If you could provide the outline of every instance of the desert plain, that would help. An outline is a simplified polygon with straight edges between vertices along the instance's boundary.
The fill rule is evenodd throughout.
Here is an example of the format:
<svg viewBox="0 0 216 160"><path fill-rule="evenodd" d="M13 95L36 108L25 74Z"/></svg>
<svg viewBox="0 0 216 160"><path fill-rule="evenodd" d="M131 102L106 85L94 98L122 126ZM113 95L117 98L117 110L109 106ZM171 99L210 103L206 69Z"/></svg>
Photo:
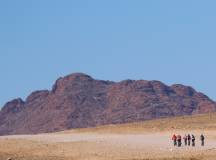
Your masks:
<svg viewBox="0 0 216 160"><path fill-rule="evenodd" d="M200 115L179 117L171 118L166 118L141 122L137 122L125 124L116 124L95 127L93 128L75 129L53 133L48 133L33 135L18 135L0 136L0 160L81 160L216 160L216 114L214 113ZM173 134L194 134L196 137L196 147L183 146L179 148L180 147L174 147L171 138ZM201 133L206 136L205 146L201 147L199 138Z"/></svg>

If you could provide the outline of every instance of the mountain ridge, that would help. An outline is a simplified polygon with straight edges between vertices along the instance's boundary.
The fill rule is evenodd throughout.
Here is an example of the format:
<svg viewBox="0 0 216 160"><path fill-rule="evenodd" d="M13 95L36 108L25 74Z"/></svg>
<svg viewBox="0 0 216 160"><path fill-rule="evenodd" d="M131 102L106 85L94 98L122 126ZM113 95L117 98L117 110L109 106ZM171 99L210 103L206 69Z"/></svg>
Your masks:
<svg viewBox="0 0 216 160"><path fill-rule="evenodd" d="M74 73L57 79L51 90L41 90L33 92L27 97L25 101L19 98L6 103L0 112L0 135L11 134L32 134L57 131L74 128L81 128L90 127L107 124L111 124L131 122L160 118L165 117L170 117L184 115L189 115L201 113L216 112L216 105L214 101L202 93L198 92L190 86L185 86L180 84L176 84L169 86L159 81L135 80L125 80L118 82L99 80L97 80L86 74L82 73Z"/></svg>

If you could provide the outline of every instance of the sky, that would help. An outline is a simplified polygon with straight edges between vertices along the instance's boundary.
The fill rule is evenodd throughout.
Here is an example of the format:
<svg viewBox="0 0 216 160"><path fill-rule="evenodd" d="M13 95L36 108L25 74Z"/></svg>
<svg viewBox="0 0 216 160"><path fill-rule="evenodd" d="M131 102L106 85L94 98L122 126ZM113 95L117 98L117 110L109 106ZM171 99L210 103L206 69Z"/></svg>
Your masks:
<svg viewBox="0 0 216 160"><path fill-rule="evenodd" d="M120 81L126 79L132 79L159 80L169 85L178 83L194 87L196 90L204 93L214 100L216 100L216 76L215 72L216 66L216 9L215 11L216 1L212 0L183 0L179 1L167 0L109 0L105 1L97 0L26 0L12 0L8 1L0 1L0 106L2 106L8 101L18 97L25 99L32 91L44 89L51 89L56 79L62 76L77 72L83 72L97 79Z"/></svg>

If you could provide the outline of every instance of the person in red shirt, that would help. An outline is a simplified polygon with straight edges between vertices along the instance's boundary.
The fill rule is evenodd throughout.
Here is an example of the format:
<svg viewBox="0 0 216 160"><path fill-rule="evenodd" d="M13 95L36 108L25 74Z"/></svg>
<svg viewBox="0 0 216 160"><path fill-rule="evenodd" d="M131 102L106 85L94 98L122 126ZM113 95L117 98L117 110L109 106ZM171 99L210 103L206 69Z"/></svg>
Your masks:
<svg viewBox="0 0 216 160"><path fill-rule="evenodd" d="M174 134L172 137L173 143L175 147L177 144L177 136Z"/></svg>

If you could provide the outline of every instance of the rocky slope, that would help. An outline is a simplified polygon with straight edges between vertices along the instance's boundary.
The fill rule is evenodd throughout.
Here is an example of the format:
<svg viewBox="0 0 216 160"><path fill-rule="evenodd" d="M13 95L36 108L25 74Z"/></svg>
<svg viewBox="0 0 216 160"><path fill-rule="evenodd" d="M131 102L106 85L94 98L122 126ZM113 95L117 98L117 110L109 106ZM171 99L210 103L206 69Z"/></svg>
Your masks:
<svg viewBox="0 0 216 160"><path fill-rule="evenodd" d="M88 127L106 124L112 124L139 121L165 117L203 113L216 111L216 104L205 95L196 91L190 87L177 84L176 85L168 86L158 81L132 80L127 80L119 82L96 80L89 76L81 73L74 73L63 78L59 78L54 85L51 91L44 90L31 93L24 102L21 98L7 102L0 112L0 135L13 134L33 134L47 132L51 132L74 128Z"/></svg>

